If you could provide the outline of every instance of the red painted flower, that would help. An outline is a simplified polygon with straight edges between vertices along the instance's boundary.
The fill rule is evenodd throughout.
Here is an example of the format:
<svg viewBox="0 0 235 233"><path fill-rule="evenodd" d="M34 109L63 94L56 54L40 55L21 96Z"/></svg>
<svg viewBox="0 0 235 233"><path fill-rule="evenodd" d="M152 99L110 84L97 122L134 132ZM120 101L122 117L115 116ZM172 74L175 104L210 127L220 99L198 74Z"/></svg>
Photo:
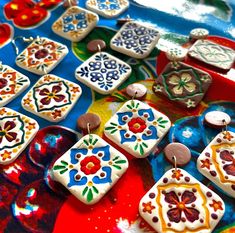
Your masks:
<svg viewBox="0 0 235 233"><path fill-rule="evenodd" d="M47 96L43 98L39 101L44 105L48 105L50 104L52 99L57 102L60 102L64 100L65 98L65 96L60 94L57 94L63 89L59 86L53 86L51 93L47 88L45 88L41 90L40 89L39 95L43 96Z"/></svg>
<svg viewBox="0 0 235 233"><path fill-rule="evenodd" d="M47 9L49 9L53 8L62 2L62 0L41 0L38 4L37 2L37 6Z"/></svg>
<svg viewBox="0 0 235 233"><path fill-rule="evenodd" d="M223 166L223 168L228 175L230 175L235 176L235 158L234 154L228 151L228 150L224 150L220 152L220 157L225 163L226 161L226 165Z"/></svg>
<svg viewBox="0 0 235 233"><path fill-rule="evenodd" d="M87 175L94 174L101 168L100 160L97 157L93 156L88 156L82 160L80 164L81 166L81 171Z"/></svg>
<svg viewBox="0 0 235 233"><path fill-rule="evenodd" d="M144 131L147 126L146 125L145 121L142 119L138 117L137 118L133 118L128 122L129 130L133 132L134 133L140 133Z"/></svg>
<svg viewBox="0 0 235 233"><path fill-rule="evenodd" d="M199 219L199 211L191 207L187 207L188 204L192 205L192 203L196 201L196 197L193 192L187 191L186 191L181 195L183 196L177 196L177 194L173 191L170 192L165 194L165 201L170 204L175 206L172 209L168 210L167 215L170 221L173 222L180 223L178 222L182 221L182 214L183 212L185 216L188 221L193 222Z"/></svg>
<svg viewBox="0 0 235 233"><path fill-rule="evenodd" d="M17 135L18 134L14 132L10 132L11 130L15 128L16 124L12 121L8 121L3 125L5 126L0 126L0 144L5 136L6 140L7 138L7 141L11 142L16 139Z"/></svg>

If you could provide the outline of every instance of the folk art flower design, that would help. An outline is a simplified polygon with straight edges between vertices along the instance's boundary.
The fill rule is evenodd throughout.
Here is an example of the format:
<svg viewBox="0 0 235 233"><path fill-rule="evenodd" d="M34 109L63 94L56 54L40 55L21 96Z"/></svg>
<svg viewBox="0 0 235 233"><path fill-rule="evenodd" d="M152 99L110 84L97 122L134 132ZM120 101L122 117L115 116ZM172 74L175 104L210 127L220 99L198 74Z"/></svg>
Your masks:
<svg viewBox="0 0 235 233"><path fill-rule="evenodd" d="M4 137L8 142L11 142L16 139L17 135L16 131L15 133L14 131L14 127L15 129L16 125L14 121L7 121L2 127L0 124L0 145L2 142Z"/></svg>
<svg viewBox="0 0 235 233"><path fill-rule="evenodd" d="M223 167L223 168L228 175L235 176L235 159L234 152L232 151L224 150L220 152L220 159L223 161L221 162L226 164Z"/></svg>
<svg viewBox="0 0 235 233"><path fill-rule="evenodd" d="M97 3L100 10L116 10L120 9L120 7L119 0L97 0Z"/></svg>

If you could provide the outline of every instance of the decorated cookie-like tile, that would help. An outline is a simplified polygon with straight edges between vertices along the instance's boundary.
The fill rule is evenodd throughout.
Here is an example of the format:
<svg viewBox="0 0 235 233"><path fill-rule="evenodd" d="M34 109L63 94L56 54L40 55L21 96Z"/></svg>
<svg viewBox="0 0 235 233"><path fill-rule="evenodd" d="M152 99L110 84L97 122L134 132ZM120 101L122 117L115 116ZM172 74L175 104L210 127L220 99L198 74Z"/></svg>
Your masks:
<svg viewBox="0 0 235 233"><path fill-rule="evenodd" d="M171 169L164 174L160 179L148 192L140 201L139 208L140 215L158 232L165 233L175 232L182 233L198 232L203 233L211 233L215 227L223 216L225 209L224 201L215 193L197 180L184 170L180 169Z"/></svg>
<svg viewBox="0 0 235 233"><path fill-rule="evenodd" d="M35 120L8 108L2 107L0 110L0 164L4 165L13 162L17 158L30 142L38 131L39 127L38 123Z"/></svg>
<svg viewBox="0 0 235 233"><path fill-rule="evenodd" d="M198 158L197 163L197 167L200 172L209 179L213 182L219 187L226 193L231 196L235 198L235 133L228 131L218 134L209 144L201 154Z"/></svg>
<svg viewBox="0 0 235 233"><path fill-rule="evenodd" d="M119 52L135 58L140 59L147 57L149 55L156 45L160 37L159 32L155 29L151 27L146 26L138 22L134 21L133 22L129 22L123 25L122 27L112 39L110 43L111 48Z"/></svg>
<svg viewBox="0 0 235 233"><path fill-rule="evenodd" d="M233 65L235 58L235 52L234 50L224 46L220 45L208 40L197 40L194 44L190 49L188 53L190 56L203 62L221 69L226 69L224 70L230 69Z"/></svg>
<svg viewBox="0 0 235 233"><path fill-rule="evenodd" d="M125 103L120 109L105 125L105 130L104 132L107 138L111 140L119 146L135 157L139 158L143 158L149 155L155 147L161 140L168 131L171 125L171 123L168 117L154 109L148 105L138 100L130 100Z"/></svg>
<svg viewBox="0 0 235 233"><path fill-rule="evenodd" d="M68 8L52 26L52 30L57 34L65 38L74 42L77 42L81 40L92 30L93 30L97 23L99 19L98 15L92 12L86 10L82 8L75 6Z"/></svg>
<svg viewBox="0 0 235 233"><path fill-rule="evenodd" d="M54 179L63 185L75 196L81 201L86 204L93 204L99 201L112 187L125 172L128 167L128 161L126 157L98 136L93 134L88 134L79 140L74 146L55 162L53 169L53 175Z"/></svg>
<svg viewBox="0 0 235 233"><path fill-rule="evenodd" d="M46 74L48 73L58 65L66 55L68 52L68 50L66 46L62 44L44 37L40 37L40 38L35 39L24 51L17 56L16 60L16 64L20 67L33 73L40 75Z"/></svg>
<svg viewBox="0 0 235 233"><path fill-rule="evenodd" d="M75 104L77 100L78 100L82 93L82 89L79 85L59 77L51 74L49 74L41 77L38 81L24 97L22 100L22 105L24 109L32 113L49 121L54 122L58 122L64 119Z"/></svg>
<svg viewBox="0 0 235 233"><path fill-rule="evenodd" d="M105 52L98 52L91 57L76 69L75 74L76 78L91 88L99 93L104 94L108 94L113 92L117 88L128 78L131 73L131 68L128 64L113 56Z"/></svg>
<svg viewBox="0 0 235 233"><path fill-rule="evenodd" d="M112 18L117 16L124 12L129 6L129 1L127 0L87 0L86 3L86 7L92 11L93 11L102 16L108 18Z"/></svg>
<svg viewBox="0 0 235 233"><path fill-rule="evenodd" d="M30 84L28 77L27 77L21 73L10 67L9 66L0 64L0 107L1 107L7 104L23 92Z"/></svg>
<svg viewBox="0 0 235 233"><path fill-rule="evenodd" d="M193 108L197 106L200 102L204 96L208 89L211 84L212 80L211 76L207 73L201 70L181 62L171 62L166 65L163 71L157 79L153 86L153 92L157 95L162 95L166 97L170 100L176 102L180 105L187 108Z"/></svg>

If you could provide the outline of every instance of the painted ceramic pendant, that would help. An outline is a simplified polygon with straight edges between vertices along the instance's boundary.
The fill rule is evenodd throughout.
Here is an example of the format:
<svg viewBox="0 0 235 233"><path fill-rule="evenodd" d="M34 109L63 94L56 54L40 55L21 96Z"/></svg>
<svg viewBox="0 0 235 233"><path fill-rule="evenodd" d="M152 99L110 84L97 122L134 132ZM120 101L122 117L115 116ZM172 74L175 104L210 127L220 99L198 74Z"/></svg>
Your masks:
<svg viewBox="0 0 235 233"><path fill-rule="evenodd" d="M230 48L220 45L208 40L197 40L190 49L188 53L190 56L203 62L210 65L214 66L218 68L227 70L231 68L233 65L235 58L235 54L234 50L230 49Z"/></svg>
<svg viewBox="0 0 235 233"><path fill-rule="evenodd" d="M76 42L77 42L83 39L90 31L94 29L99 19L98 15L90 11L88 11L84 9L77 6L74 6L67 9L58 20L56 20L54 24L52 26L52 30L57 34L71 41Z"/></svg>
<svg viewBox="0 0 235 233"><path fill-rule="evenodd" d="M75 196L81 201L86 204L94 204L100 200L105 195L124 173L128 167L128 161L126 157L98 136L93 134L88 134L79 140L72 148L56 161L53 167L53 173L54 179L63 185Z"/></svg>
<svg viewBox="0 0 235 233"><path fill-rule="evenodd" d="M100 15L107 18L111 18L116 17L125 11L129 6L129 1L127 0L87 0L86 3L86 7L92 11L95 12Z"/></svg>
<svg viewBox="0 0 235 233"><path fill-rule="evenodd" d="M116 114L105 124L105 130L104 132L107 138L111 140L119 146L135 157L139 158L143 158L149 155L155 147L161 140L168 131L171 125L171 123L168 117L154 109L148 105L138 100L131 100L126 102Z"/></svg>
<svg viewBox="0 0 235 233"><path fill-rule="evenodd" d="M206 39L209 34L209 31L207 29L203 28L196 28L190 31L190 39L195 40L202 39Z"/></svg>
<svg viewBox="0 0 235 233"><path fill-rule="evenodd" d="M0 108L0 164L8 164L12 162L17 158L30 142L38 131L39 127L38 123L35 120L8 108Z"/></svg>
<svg viewBox="0 0 235 233"><path fill-rule="evenodd" d="M231 123L231 118L227 113L220 111L210 111L205 114L204 121L207 125L213 128L223 128Z"/></svg>
<svg viewBox="0 0 235 233"><path fill-rule="evenodd" d="M98 52L91 57L77 68L75 72L75 75L77 79L91 88L101 94L109 94L113 92L117 88L128 78L131 73L131 68L128 64L113 56L105 52Z"/></svg>
<svg viewBox="0 0 235 233"><path fill-rule="evenodd" d="M56 67L62 60L66 55L68 52L68 50L66 46L62 44L49 39L44 37L40 37L40 38L35 39L26 49L17 56L16 60L16 64L20 67L33 73L40 75L46 74L48 73Z"/></svg>
<svg viewBox="0 0 235 233"><path fill-rule="evenodd" d="M235 133L228 131L226 131L217 135L203 151L198 158L197 163L197 167L200 172L209 179L213 182L225 192L231 196L235 198L235 154L234 156L235 150Z"/></svg>
<svg viewBox="0 0 235 233"><path fill-rule="evenodd" d="M80 97L82 93L82 89L79 85L51 74L47 75L43 75L38 81L24 97L22 100L22 105L24 109L32 113L49 121L54 122L58 122L64 119Z"/></svg>
<svg viewBox="0 0 235 233"><path fill-rule="evenodd" d="M146 26L138 22L134 21L133 22L129 22L123 25L122 27L112 39L110 43L110 47L114 50L127 55L138 59L142 59L148 56L154 48L156 45L160 37L159 33L156 29L149 27Z"/></svg>
<svg viewBox="0 0 235 233"><path fill-rule="evenodd" d="M187 108L193 108L197 106L204 96L207 90L211 84L212 80L211 76L207 73L201 70L181 62L171 62L166 65L163 71L157 79L153 86L153 92L157 95L161 95L165 96L170 100L176 102L180 105Z"/></svg>
<svg viewBox="0 0 235 233"><path fill-rule="evenodd" d="M180 169L171 169L164 174L160 179L141 200L139 206L139 211L141 216L158 232L165 233L171 232L186 233L193 232L208 233L212 232L215 227L223 216L225 209L224 201L215 193L197 180L184 170Z"/></svg>
<svg viewBox="0 0 235 233"><path fill-rule="evenodd" d="M27 77L9 66L0 64L0 107L2 107L7 104L19 95L30 85L30 81Z"/></svg>

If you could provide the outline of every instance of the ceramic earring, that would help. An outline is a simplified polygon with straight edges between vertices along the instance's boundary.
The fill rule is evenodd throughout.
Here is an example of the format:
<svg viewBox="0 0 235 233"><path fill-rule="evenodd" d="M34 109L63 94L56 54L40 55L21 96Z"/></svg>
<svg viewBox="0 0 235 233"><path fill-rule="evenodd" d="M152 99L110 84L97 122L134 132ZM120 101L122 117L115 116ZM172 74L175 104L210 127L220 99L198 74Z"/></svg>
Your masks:
<svg viewBox="0 0 235 233"><path fill-rule="evenodd" d="M98 15L90 11L84 9L77 6L73 6L71 0L67 2L71 3L70 4L70 7L56 20L52 26L52 29L54 33L58 34L58 35L67 39L74 42L77 42L81 40L85 37L86 37L88 33L94 29L99 19Z"/></svg>
<svg viewBox="0 0 235 233"><path fill-rule="evenodd" d="M185 170L177 168L175 164L176 167L166 172L160 179L146 194L141 200L139 206L139 214L158 232L200 232L211 233L222 217L225 211L225 206L223 200L215 193L189 174Z"/></svg>
<svg viewBox="0 0 235 233"><path fill-rule="evenodd" d="M3 65L0 61L0 107L4 106L10 102L24 91L30 84L30 80L26 76L12 68L12 67L5 65Z"/></svg>
<svg viewBox="0 0 235 233"><path fill-rule="evenodd" d="M167 56L170 61L156 80L153 86L153 92L157 95L162 95L184 107L189 108L193 108L197 106L201 101L212 82L212 78L208 73L184 63L180 61L182 61L186 55L182 49L176 48L172 48L167 52Z"/></svg>
<svg viewBox="0 0 235 233"><path fill-rule="evenodd" d="M227 122L222 118L221 123L226 126L226 129L217 135L209 144L199 156L197 162L197 167L200 173L201 173L223 190L226 193L234 198L235 198L235 163L234 165L235 157L235 133L227 130Z"/></svg>
<svg viewBox="0 0 235 233"><path fill-rule="evenodd" d="M47 38L43 37L32 38L32 37L28 38L22 37L16 37L12 42L15 48L17 56L16 59L16 64L20 67L30 72L40 75L47 74L57 66L67 54L68 50L66 46L62 44ZM19 51L19 50L15 43L17 39L21 39L25 42L31 42L31 44L22 52L18 55Z"/></svg>
<svg viewBox="0 0 235 233"><path fill-rule="evenodd" d="M53 167L53 175L54 179L63 185L77 198L82 202L86 204L94 204L98 202L112 187L120 178L124 174L128 167L128 161L125 156L110 145L97 135L90 133L90 123L87 123L87 130L88 134L83 137L67 152L56 161ZM82 125L83 125L91 119L86 118ZM84 121L84 116L83 116L79 121Z"/></svg>

